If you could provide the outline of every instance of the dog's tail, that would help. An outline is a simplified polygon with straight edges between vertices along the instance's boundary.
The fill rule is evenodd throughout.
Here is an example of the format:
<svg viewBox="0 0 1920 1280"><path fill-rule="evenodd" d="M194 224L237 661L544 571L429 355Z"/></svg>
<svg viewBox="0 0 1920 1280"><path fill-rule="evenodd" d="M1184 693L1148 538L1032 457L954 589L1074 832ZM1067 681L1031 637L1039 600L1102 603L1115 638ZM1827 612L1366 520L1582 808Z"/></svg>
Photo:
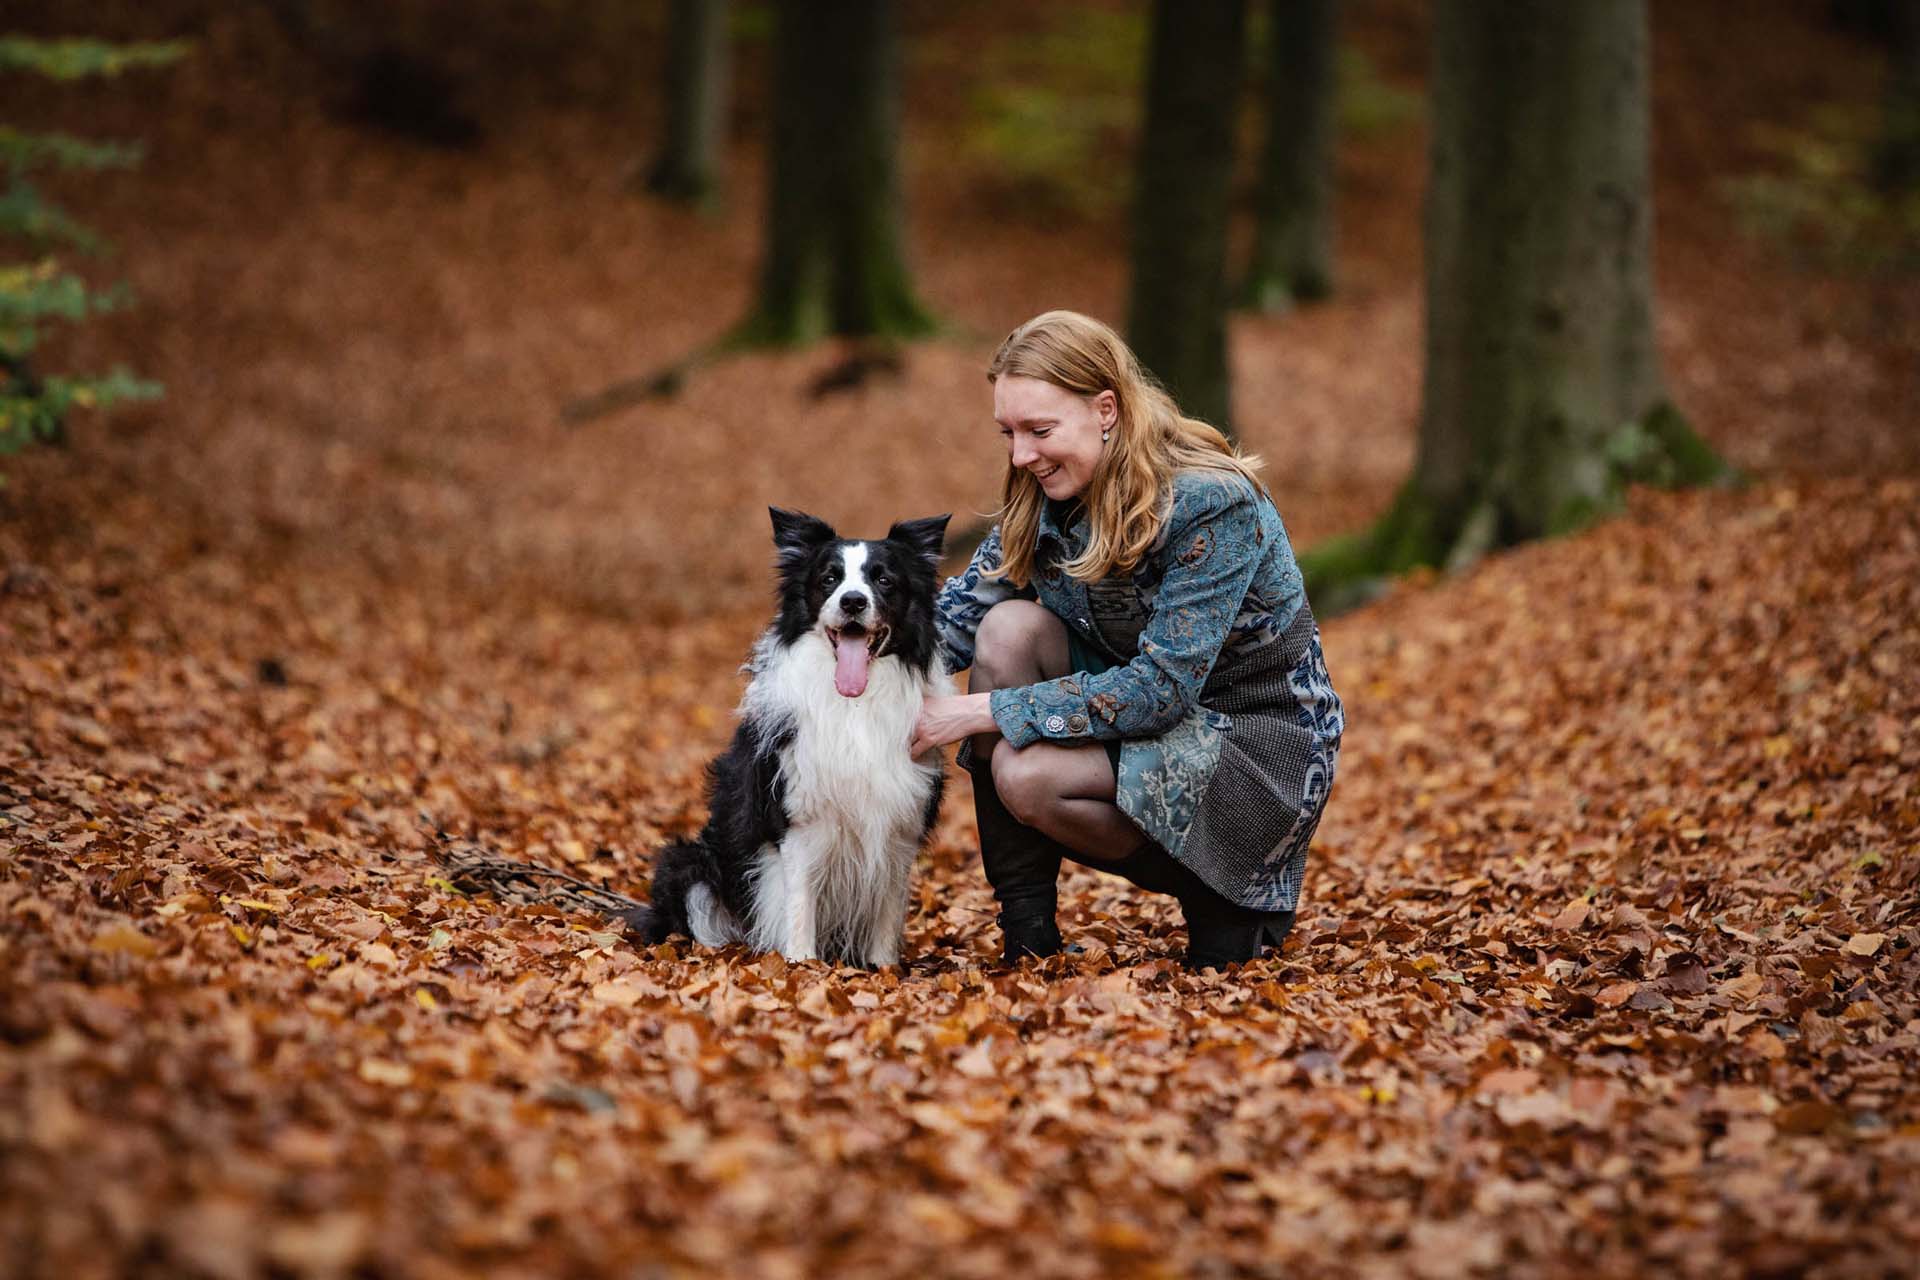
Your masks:
<svg viewBox="0 0 1920 1280"><path fill-rule="evenodd" d="M656 944L674 936L697 937L690 914L692 896L697 887L718 888L718 867L708 848L697 839L673 842L662 848L655 862L650 902L629 920L629 927L642 942Z"/></svg>

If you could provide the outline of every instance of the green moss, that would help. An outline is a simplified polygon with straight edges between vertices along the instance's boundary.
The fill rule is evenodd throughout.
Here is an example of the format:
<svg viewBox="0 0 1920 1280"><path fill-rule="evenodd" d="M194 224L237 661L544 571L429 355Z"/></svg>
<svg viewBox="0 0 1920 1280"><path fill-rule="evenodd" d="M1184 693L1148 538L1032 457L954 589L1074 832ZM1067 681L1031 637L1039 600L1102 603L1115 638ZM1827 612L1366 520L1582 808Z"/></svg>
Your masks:
<svg viewBox="0 0 1920 1280"><path fill-rule="evenodd" d="M1558 537L1575 532L1586 527L1616 508L1617 502L1600 500L1588 495L1580 494L1563 501L1549 514L1546 527L1546 537Z"/></svg>
<svg viewBox="0 0 1920 1280"><path fill-rule="evenodd" d="M1804 127L1755 126L1749 143L1771 158L1767 168L1722 182L1720 191L1744 229L1756 237L1772 241L1795 255L1862 272L1911 270L1920 265L1920 189L1889 189L1877 179L1876 155L1884 127L1881 112L1873 106L1838 106L1830 104L1808 110Z"/></svg>
<svg viewBox="0 0 1920 1280"><path fill-rule="evenodd" d="M1419 120L1423 113L1424 104L1421 95L1396 87L1380 77L1371 59L1359 49L1347 45L1339 50L1337 69L1338 87L1337 117L1339 133L1346 136L1363 136L1389 133Z"/></svg>
<svg viewBox="0 0 1920 1280"><path fill-rule="evenodd" d="M1503 507L1499 485L1493 484L1459 505L1438 502L1408 484L1374 526L1317 544L1298 558L1316 614L1328 617L1363 604L1381 594L1392 578L1420 568L1463 569L1498 548L1516 541L1515 525ZM1686 487L1729 482L1737 476L1692 429L1672 403L1663 402L1638 421L1625 424L1604 443L1612 483L1604 495L1579 494L1563 500L1547 517L1545 536L1559 536L1583 529L1616 510L1628 484Z"/></svg>
<svg viewBox="0 0 1920 1280"><path fill-rule="evenodd" d="M999 190L1036 214L1094 218L1121 208L1130 190L1132 168L1126 161L1139 118L1139 88L1146 57L1147 31L1144 11L1131 8L1122 11L1063 4L1042 10L1051 25L1041 35L1013 34L982 52L972 64L979 76L969 98L971 117L964 136L963 153L975 165L977 181Z"/></svg>
<svg viewBox="0 0 1920 1280"><path fill-rule="evenodd" d="M1661 402L1643 420L1644 430L1657 441L1670 464L1669 487L1685 487L1732 483L1738 480L1738 474L1692 428L1686 419L1671 402Z"/></svg>

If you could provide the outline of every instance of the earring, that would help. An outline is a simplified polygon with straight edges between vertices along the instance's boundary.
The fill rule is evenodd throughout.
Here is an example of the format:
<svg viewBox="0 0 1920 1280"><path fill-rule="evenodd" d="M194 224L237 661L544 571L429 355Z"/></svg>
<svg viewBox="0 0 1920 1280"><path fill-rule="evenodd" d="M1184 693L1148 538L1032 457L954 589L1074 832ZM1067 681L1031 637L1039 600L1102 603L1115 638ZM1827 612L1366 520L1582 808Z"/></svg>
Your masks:
<svg viewBox="0 0 1920 1280"><path fill-rule="evenodd" d="M1101 439L1104 444L1109 441L1111 433L1111 428L1107 428L1102 431Z"/></svg>

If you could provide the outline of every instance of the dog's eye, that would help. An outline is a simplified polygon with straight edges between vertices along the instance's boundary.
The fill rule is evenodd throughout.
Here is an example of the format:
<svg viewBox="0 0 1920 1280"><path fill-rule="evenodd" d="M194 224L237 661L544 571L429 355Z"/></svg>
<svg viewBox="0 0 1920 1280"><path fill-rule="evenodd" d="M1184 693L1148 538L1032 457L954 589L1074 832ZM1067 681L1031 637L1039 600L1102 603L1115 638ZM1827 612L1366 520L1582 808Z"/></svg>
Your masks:
<svg viewBox="0 0 1920 1280"><path fill-rule="evenodd" d="M882 590L888 589L893 585L893 580L890 575L883 573L875 574L874 580L875 584Z"/></svg>
<svg viewBox="0 0 1920 1280"><path fill-rule="evenodd" d="M822 581L824 585L831 586L836 585L841 579L841 572L837 569L829 569L822 576Z"/></svg>

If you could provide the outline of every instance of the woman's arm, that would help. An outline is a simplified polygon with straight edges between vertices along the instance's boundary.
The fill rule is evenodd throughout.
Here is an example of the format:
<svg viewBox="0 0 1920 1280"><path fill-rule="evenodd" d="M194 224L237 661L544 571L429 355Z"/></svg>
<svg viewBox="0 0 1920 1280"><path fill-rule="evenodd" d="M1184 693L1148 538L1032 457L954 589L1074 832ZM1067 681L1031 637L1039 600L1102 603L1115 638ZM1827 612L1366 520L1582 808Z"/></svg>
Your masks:
<svg viewBox="0 0 1920 1280"><path fill-rule="evenodd" d="M1000 530L997 524L979 545L963 573L946 581L935 600L935 626L939 650L951 674L971 667L974 656L974 639L982 618L992 606L1010 598L1034 599L1032 587L1018 588L1003 578L986 576L1001 566L1003 558Z"/></svg>
<svg viewBox="0 0 1920 1280"><path fill-rule="evenodd" d="M1068 742L1153 736L1171 729L1192 711L1242 605L1266 549L1257 494L1242 481L1225 479L1182 488L1158 552L1166 562L1152 616L1140 635L1139 654L1129 663L1098 674L1077 674L1022 687L996 689L989 696L994 725L1015 748L1043 739Z"/></svg>

